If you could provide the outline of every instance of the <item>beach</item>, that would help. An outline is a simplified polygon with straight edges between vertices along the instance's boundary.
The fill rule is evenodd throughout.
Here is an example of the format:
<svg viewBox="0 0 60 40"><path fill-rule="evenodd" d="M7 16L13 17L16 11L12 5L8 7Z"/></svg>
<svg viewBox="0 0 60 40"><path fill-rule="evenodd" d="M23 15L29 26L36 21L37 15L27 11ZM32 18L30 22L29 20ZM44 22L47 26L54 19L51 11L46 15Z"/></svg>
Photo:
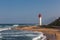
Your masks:
<svg viewBox="0 0 60 40"><path fill-rule="evenodd" d="M45 35L46 35L48 40L60 40L60 30L59 29L49 28L43 28L35 26L31 26L21 27L17 26L19 27L12 28L12 30L25 30L32 31L43 32L44 34Z"/></svg>

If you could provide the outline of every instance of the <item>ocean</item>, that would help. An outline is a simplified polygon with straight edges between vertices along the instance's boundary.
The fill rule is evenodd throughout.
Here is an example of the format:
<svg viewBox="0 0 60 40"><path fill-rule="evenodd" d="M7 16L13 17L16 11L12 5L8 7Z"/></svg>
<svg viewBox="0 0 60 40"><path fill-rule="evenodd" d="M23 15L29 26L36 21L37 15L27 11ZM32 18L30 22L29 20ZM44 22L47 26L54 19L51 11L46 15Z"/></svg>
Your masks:
<svg viewBox="0 0 60 40"><path fill-rule="evenodd" d="M0 40L43 40L41 39L46 40L46 36L42 34L44 33L41 32L35 32L31 31L19 30L2 30L2 29L11 27L15 27L12 25L16 25L14 24L0 24L0 28L3 28L1 29L0 30L1 30L0 33ZM21 26L23 26L22 24ZM26 24L25 26L27 26Z"/></svg>

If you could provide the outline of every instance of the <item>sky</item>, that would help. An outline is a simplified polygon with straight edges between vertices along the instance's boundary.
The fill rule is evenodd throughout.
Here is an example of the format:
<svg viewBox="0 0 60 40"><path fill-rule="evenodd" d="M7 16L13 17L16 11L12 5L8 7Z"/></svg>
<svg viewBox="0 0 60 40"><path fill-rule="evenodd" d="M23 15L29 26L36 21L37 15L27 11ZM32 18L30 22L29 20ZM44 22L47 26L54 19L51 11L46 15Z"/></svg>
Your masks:
<svg viewBox="0 0 60 40"><path fill-rule="evenodd" d="M13 23L39 23L38 13L39 15L39 12L42 16L42 20L43 24L48 24L55 20L56 19L60 16L60 0L0 0L0 24Z"/></svg>

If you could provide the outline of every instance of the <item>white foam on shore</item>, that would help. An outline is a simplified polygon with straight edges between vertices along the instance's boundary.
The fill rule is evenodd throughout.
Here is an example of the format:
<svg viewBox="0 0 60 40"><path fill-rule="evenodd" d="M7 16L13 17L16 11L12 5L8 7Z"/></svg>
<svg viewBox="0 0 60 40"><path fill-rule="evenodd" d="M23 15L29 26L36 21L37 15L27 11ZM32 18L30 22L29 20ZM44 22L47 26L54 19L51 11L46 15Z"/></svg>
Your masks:
<svg viewBox="0 0 60 40"><path fill-rule="evenodd" d="M11 30L11 28L0 28L0 31L9 30Z"/></svg>
<svg viewBox="0 0 60 40"><path fill-rule="evenodd" d="M33 40L46 40L46 36L45 36L42 34L32 39Z"/></svg>
<svg viewBox="0 0 60 40"><path fill-rule="evenodd" d="M44 36L42 32L38 32L26 31L21 31L23 32L18 32L14 33L13 31L13 33L9 33L5 32L6 33L0 33L0 38L2 38L1 34L6 35L6 36L10 36L14 37L21 36L33 37L32 40L45 40L46 38L45 34ZM0 31L11 30L11 27L7 28L0 28ZM8 34L9 35L7 35L7 34ZM18 35L19 34L21 35Z"/></svg>
<svg viewBox="0 0 60 40"><path fill-rule="evenodd" d="M23 31L21 32L17 32L13 33L15 32L11 33L12 32L6 33L8 32L0 33L4 36L10 37L9 36L13 37L17 37L21 36L19 37L23 36L32 37L32 40L45 40L46 38L45 34L44 36L42 32L37 32L27 31ZM10 30L10 28L5 29L8 30ZM2 37L2 36L1 35L1 37Z"/></svg>

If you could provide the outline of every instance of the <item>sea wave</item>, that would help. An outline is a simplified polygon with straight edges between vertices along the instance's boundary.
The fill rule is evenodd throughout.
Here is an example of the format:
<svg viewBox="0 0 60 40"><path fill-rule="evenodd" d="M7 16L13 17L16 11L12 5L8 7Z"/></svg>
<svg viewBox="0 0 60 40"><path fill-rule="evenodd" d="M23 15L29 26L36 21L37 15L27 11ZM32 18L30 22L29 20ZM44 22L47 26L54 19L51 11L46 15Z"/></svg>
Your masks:
<svg viewBox="0 0 60 40"><path fill-rule="evenodd" d="M11 28L0 28L0 31L9 30L11 30Z"/></svg>
<svg viewBox="0 0 60 40"><path fill-rule="evenodd" d="M3 30L3 31L0 31L0 38L2 38L2 39L12 40L12 39L15 40L15 38L21 38L16 40L22 40L23 38L25 38L24 40L28 40L29 37L31 40L39 40L40 39L40 40L45 40L46 39L46 36L44 36L42 32L33 32L33 31L22 31L22 30ZM22 38L22 39L21 39ZM26 38L27 38L27 39Z"/></svg>

